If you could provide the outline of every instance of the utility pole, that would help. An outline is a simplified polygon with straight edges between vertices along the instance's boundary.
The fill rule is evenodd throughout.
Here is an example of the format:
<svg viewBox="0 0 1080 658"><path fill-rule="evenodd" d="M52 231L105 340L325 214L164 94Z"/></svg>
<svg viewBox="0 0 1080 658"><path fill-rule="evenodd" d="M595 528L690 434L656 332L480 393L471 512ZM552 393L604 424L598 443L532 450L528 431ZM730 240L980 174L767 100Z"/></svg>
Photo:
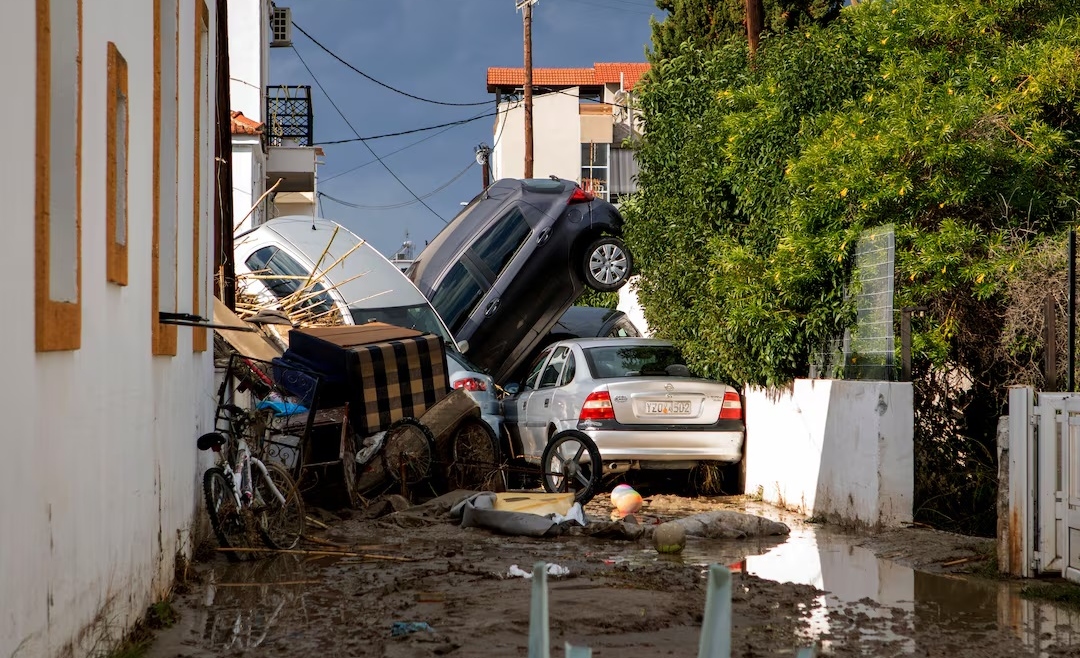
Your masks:
<svg viewBox="0 0 1080 658"><path fill-rule="evenodd" d="M484 144L480 144L476 149L476 160L481 165L483 188L485 191L490 184L490 162L491 148Z"/></svg>
<svg viewBox="0 0 1080 658"><path fill-rule="evenodd" d="M516 0L516 8L523 11L524 37L524 127L524 178L533 178L533 109L532 74L532 6L539 0Z"/></svg>
<svg viewBox="0 0 1080 658"><path fill-rule="evenodd" d="M760 35L764 28L764 10L762 0L745 0L745 16L750 55L753 57L758 47Z"/></svg>

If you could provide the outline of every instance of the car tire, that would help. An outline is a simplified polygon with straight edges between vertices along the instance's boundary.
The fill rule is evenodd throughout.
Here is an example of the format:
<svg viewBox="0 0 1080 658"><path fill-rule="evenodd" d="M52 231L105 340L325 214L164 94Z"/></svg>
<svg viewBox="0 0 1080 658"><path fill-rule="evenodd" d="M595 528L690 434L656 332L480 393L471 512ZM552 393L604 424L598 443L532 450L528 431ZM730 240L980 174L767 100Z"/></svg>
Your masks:
<svg viewBox="0 0 1080 658"><path fill-rule="evenodd" d="M629 280L633 270L633 260L630 252L622 240L613 236L604 236L589 244L582 255L582 274L584 281L590 288L602 292L611 292L619 289Z"/></svg>

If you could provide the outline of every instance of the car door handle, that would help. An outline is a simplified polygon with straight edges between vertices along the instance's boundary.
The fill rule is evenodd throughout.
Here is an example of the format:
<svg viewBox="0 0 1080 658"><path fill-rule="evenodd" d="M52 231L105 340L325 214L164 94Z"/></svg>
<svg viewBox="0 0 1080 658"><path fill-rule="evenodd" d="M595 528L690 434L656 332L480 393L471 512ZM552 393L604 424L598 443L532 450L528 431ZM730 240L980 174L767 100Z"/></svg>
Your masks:
<svg viewBox="0 0 1080 658"><path fill-rule="evenodd" d="M495 299L489 303L486 307L485 312L485 317L489 317L496 312L499 307L500 303L500 299Z"/></svg>
<svg viewBox="0 0 1080 658"><path fill-rule="evenodd" d="M538 234L537 241L537 245L542 245L546 243L550 237L551 232L551 228L545 228Z"/></svg>
<svg viewBox="0 0 1080 658"><path fill-rule="evenodd" d="M546 398L545 400L544 398L544 407L547 408L549 407L550 402L550 398Z"/></svg>

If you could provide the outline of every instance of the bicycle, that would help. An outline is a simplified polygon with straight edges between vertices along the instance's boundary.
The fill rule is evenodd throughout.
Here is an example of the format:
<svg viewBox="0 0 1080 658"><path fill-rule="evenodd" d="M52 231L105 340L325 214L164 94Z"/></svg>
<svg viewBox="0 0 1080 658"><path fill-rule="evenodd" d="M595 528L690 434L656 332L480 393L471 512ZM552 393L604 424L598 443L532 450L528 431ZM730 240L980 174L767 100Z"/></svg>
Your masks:
<svg viewBox="0 0 1080 658"><path fill-rule="evenodd" d="M212 450L218 455L217 464L204 472L203 485L206 508L218 542L230 561L241 561L258 555L259 550L252 547L260 542L270 549L292 549L298 544L305 528L305 511L298 487L286 469L275 462L265 463L253 455L244 436L255 428L254 435L258 435L259 416L232 404L221 404L217 417L228 425L226 429L205 434L196 441L199 450Z"/></svg>

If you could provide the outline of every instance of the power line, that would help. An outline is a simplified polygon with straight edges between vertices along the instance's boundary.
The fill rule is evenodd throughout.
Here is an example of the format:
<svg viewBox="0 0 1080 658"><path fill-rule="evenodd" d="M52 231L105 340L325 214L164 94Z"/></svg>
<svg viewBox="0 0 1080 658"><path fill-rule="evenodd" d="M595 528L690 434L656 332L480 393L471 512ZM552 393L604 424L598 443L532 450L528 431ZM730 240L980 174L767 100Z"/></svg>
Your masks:
<svg viewBox="0 0 1080 658"><path fill-rule="evenodd" d="M469 123L484 118L495 116L500 111L496 110L465 119L429 126L407 130L364 137L357 135L357 137L337 140L315 142L313 145L330 145L354 142L357 141L368 141L392 137L402 136L442 128L452 127Z"/></svg>
<svg viewBox="0 0 1080 658"><path fill-rule="evenodd" d="M394 92L413 99L437 105L465 107L470 106L478 106L487 104L489 101L466 103L445 102L426 98L401 90L379 80L367 74L343 59L318 41L294 21L292 25L301 33L317 46L342 64L372 82Z"/></svg>
<svg viewBox="0 0 1080 658"><path fill-rule="evenodd" d="M359 133L354 127L330 96L295 47L292 47L292 49L317 86L346 124L383 167L397 182L426 208L444 223L448 223L447 220L416 195L378 155L370 145L364 139L360 137Z"/></svg>
<svg viewBox="0 0 1080 658"><path fill-rule="evenodd" d="M447 182L431 191L419 197L415 200L383 205L371 205L359 204L347 201L319 191L319 195L337 203L341 205L356 209L394 209L408 206L430 197L442 191L458 180L477 164L474 159L466 168L462 170Z"/></svg>
<svg viewBox="0 0 1080 658"><path fill-rule="evenodd" d="M446 132L461 124L456 124L448 126L434 134L423 137L400 148L390 151L384 158L388 158L396 153L399 153L408 148L412 148ZM327 183L336 178L350 174L355 171L361 169L369 164L375 164L379 160L369 160L362 164L358 164L346 170L324 178L320 178L323 183ZM473 119L481 119L481 116L477 116Z"/></svg>

